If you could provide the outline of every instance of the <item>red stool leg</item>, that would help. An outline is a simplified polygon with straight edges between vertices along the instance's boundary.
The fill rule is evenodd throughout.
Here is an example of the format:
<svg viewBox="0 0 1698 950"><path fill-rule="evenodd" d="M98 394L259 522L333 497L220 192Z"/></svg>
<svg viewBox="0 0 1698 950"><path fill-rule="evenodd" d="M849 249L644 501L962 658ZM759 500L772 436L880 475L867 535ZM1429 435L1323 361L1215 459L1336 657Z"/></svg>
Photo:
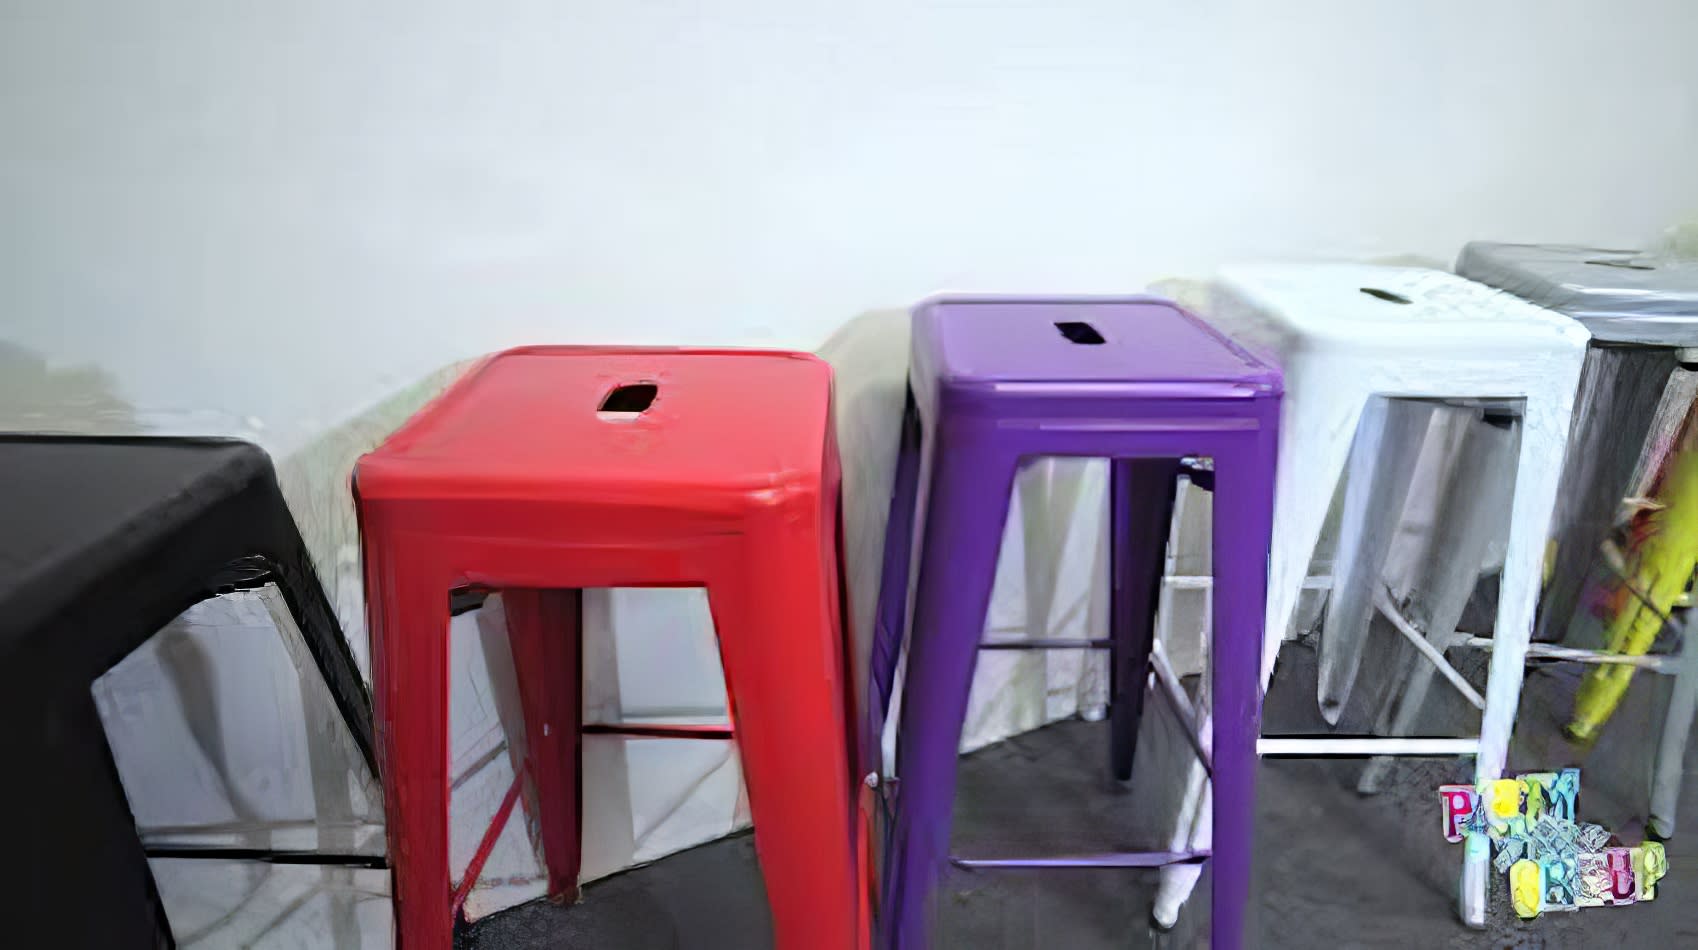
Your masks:
<svg viewBox="0 0 1698 950"><path fill-rule="evenodd" d="M367 610L372 649L379 759L385 791L387 838L392 865L397 946L406 950L449 950L453 935L449 859L449 646L448 585L427 567L393 555L380 538L369 538L366 561Z"/></svg>
<svg viewBox="0 0 1698 950"><path fill-rule="evenodd" d="M525 723L525 740L533 800L526 802L538 821L549 880L549 899L570 905L577 900L581 853L581 638L580 634L581 592L577 590L508 590L502 595Z"/></svg>
<svg viewBox="0 0 1698 950"><path fill-rule="evenodd" d="M738 562L710 580L708 590L731 700L733 722L754 817L755 839L773 917L777 947L787 950L859 950L862 900L855 843L861 832L850 767L844 657L832 536L816 498L805 503L813 510L798 518L801 502L792 498L753 515Z"/></svg>

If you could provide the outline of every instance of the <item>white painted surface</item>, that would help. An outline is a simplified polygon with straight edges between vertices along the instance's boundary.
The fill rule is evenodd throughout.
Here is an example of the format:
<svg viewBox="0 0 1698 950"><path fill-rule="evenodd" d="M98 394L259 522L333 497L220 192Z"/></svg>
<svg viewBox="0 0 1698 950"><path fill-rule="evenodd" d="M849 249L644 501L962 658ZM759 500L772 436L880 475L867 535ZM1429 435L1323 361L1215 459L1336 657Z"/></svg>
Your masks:
<svg viewBox="0 0 1698 950"><path fill-rule="evenodd" d="M1265 757L1278 756L1325 756L1329 755L1352 756L1378 755L1429 756L1464 756L1477 754L1480 741L1469 738L1454 738L1388 737L1384 738L1261 738L1257 745L1258 754Z"/></svg>
<svg viewBox="0 0 1698 950"><path fill-rule="evenodd" d="M260 7L193 0L146 5L8 0L0 14L1 283L6 289L5 339L59 364L99 365L151 424L250 431L283 454L446 362L511 344L543 341L756 342L813 347L847 317L939 289L1109 291L1254 256L1420 254L1447 261L1465 239L1494 235L1635 245L1698 203L1698 86L1689 57L1698 11L1678 0L1471 3L1449 0L1413 7L1333 2L1164 4L1110 0L795 2L397 2L356 6L320 0Z"/></svg>
<svg viewBox="0 0 1698 950"><path fill-rule="evenodd" d="M1548 534L1581 367L1590 335L1580 324L1556 313L1450 274L1425 269L1332 263L1255 265L1225 269L1209 287L1204 316L1243 342L1274 357L1285 377L1262 667L1264 691L1287 631L1353 443L1375 444L1387 416L1364 412L1377 397L1516 400L1521 429L1488 683L1475 763L1476 782L1500 776L1517 708ZM1485 924L1484 855L1469 854L1458 909L1471 927ZM1364 750L1377 754L1411 754L1408 739L1385 739ZM1327 629L1321 644L1320 677L1325 691L1329 647ZM1313 743L1319 753L1342 740L1279 740L1284 743ZM1360 645L1366 629L1340 631ZM1349 573L1343 564L1333 565L1335 578Z"/></svg>
<svg viewBox="0 0 1698 950"><path fill-rule="evenodd" d="M1209 2L1186 5L1100 0L800 2L382 2L358 7L319 0L260 8L197 0L141 5L5 0L0 22L0 427L239 434L270 448L359 655L365 650L346 474L351 461L445 378L439 368L509 344L543 342L755 343L815 347L847 319L940 290L1123 291L1170 273L1205 273L1221 260L1294 255L1450 257L1465 239L1485 237L1636 245L1698 203L1698 78L1689 65L1698 9L1680 0L1376 4ZM889 466L874 464L901 405L880 382L845 417L851 556L858 617L868 612ZM1072 709L1081 690L1045 667L977 719L980 739ZM1087 467L1031 477L1086 480L1036 543L1081 559L1100 497ZM712 688L694 653L655 651L640 663L664 696ZM684 612L647 615L617 629L622 658L658 636ZM999 588L993 618L1024 623L1021 566ZM1092 597L1073 570L1057 581L1050 621ZM704 761L645 781L678 791L703 777ZM691 826L701 836L722 828L722 816Z"/></svg>
<svg viewBox="0 0 1698 950"><path fill-rule="evenodd" d="M1344 264L1274 265L1228 268L1213 287L1206 316L1242 340L1275 353L1286 377L1266 626L1271 632L1287 630L1337 483L1368 401L1375 396L1525 400L1508 555L1498 617L1499 654L1516 670L1507 697L1493 689L1493 698L1513 715L1524 645L1530 632L1544 548L1577 382L1589 335L1578 322L1451 274L1422 269ZM1282 635L1264 639L1263 679L1270 677ZM1508 721L1483 723L1483 731L1502 730L1486 742L1507 745ZM1374 299L1363 288L1391 294L1403 303ZM1482 769L1493 772L1501 766L1502 749Z"/></svg>

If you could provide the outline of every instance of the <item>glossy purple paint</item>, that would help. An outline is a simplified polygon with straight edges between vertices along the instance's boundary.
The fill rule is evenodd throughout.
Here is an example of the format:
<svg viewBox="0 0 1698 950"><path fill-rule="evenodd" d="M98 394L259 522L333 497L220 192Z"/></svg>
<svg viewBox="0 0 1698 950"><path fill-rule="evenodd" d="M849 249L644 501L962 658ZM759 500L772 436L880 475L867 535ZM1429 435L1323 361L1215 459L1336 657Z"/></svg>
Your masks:
<svg viewBox="0 0 1698 950"><path fill-rule="evenodd" d="M892 950L917 950L928 945L926 906L948 856L958 746L1016 470L1027 459L1046 456L1095 456L1113 459L1111 518L1136 530L1113 530L1116 605L1110 610L1117 679L1141 697L1142 677L1127 683L1128 671L1146 668L1152 608L1149 579L1160 572L1166 525L1160 523L1182 456L1211 456L1215 470L1213 703L1214 832L1212 926L1214 947L1241 947L1250 885L1256 739L1259 731L1259 671L1282 380L1280 374L1171 302L1154 298L954 298L924 302L913 315L909 402L893 500L873 649L866 742L875 746L883 729L912 595L914 632L909 641L896 761L880 913L883 942ZM1088 866L1141 866L1202 857L1187 855L1093 855ZM1079 866L1080 857L994 859L998 866ZM1130 767L1130 735L1117 728L1116 745L1126 744L1125 764Z"/></svg>

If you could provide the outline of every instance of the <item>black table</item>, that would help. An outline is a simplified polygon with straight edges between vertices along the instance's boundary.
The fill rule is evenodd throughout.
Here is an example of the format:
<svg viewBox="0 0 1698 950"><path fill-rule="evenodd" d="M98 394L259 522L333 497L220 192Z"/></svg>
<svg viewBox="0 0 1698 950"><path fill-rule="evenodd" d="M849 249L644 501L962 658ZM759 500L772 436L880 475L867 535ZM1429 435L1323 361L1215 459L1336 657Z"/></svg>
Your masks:
<svg viewBox="0 0 1698 950"><path fill-rule="evenodd" d="M0 789L0 867L0 889L14 903L0 926L0 943L18 946L115 948L170 946L171 939L92 696L92 682L194 603L225 593L275 583L288 606L355 742L375 776L369 696L278 487L268 455L249 443L224 439L0 435ZM289 853L238 854L205 849L204 856L291 860Z"/></svg>

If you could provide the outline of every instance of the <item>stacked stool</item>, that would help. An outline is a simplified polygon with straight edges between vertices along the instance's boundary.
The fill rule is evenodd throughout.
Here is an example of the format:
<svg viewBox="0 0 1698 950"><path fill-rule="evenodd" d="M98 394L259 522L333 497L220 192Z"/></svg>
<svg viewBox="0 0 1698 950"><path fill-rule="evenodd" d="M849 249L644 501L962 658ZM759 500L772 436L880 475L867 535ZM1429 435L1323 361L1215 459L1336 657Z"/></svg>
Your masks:
<svg viewBox="0 0 1698 950"><path fill-rule="evenodd" d="M1664 259L1634 251L1565 246L1470 242L1457 261L1458 273L1563 313L1582 323L1594 338L1588 353L1561 487L1554 536L1558 547L1540 608L1539 639L1566 642L1571 649L1542 651L1554 658L1605 664L1589 677L1617 676L1621 690L1637 669L1618 654L1596 650L1597 638L1581 630L1581 594L1601 562L1600 547L1610 534L1623 500L1654 479L1656 466L1645 463L1675 438L1690 416L1698 351L1698 262ZM1675 676L1675 684L1656 755L1647 823L1653 833L1666 838L1673 834L1685 746L1698 702L1698 651L1685 634L1678 657L1636 657L1654 663L1648 670ZM1690 576L1669 578L1669 591L1684 590ZM1651 606L1667 615L1666 603Z"/></svg>

